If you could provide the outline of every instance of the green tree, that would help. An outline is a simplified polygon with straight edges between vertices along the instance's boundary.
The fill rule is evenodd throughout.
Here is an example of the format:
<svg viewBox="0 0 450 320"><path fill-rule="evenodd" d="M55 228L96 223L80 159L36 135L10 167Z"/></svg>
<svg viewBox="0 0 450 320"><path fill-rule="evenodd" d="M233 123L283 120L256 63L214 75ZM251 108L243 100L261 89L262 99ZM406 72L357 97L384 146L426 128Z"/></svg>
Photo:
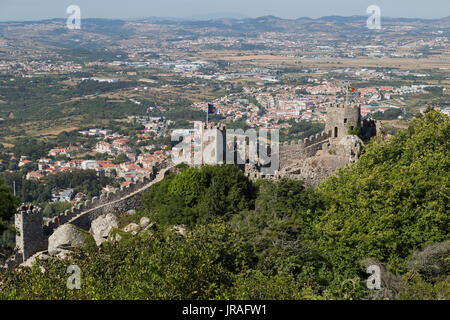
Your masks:
<svg viewBox="0 0 450 320"><path fill-rule="evenodd" d="M124 237L120 242L109 242L100 248L89 244L70 255L70 260L61 260L56 258L40 261L33 267L0 274L0 299L170 299L219 299L228 293L234 285L236 277L246 266L250 257L246 248L229 226L223 223L217 223L206 226L198 226L184 238L169 229L162 229L151 232L145 231L134 237ZM77 264L83 272L81 290L69 290L66 285L67 277L66 269L71 264ZM46 268L44 274L39 266Z"/></svg>
<svg viewBox="0 0 450 320"><path fill-rule="evenodd" d="M386 264L387 268L396 273L405 272L405 259L415 250L426 244L434 243L448 239L448 226L449 220L448 195L450 194L449 173L450 122L449 117L439 112L431 111L420 117L413 120L408 130L400 131L386 143L380 136L369 144L358 162L352 166L344 168L321 184L318 190L324 200L324 209L318 217L315 227L316 237L321 253L330 265L322 274L336 291L342 290L342 283L359 275L360 269L357 262L370 256Z"/></svg>
<svg viewBox="0 0 450 320"><path fill-rule="evenodd" d="M43 216L46 217L52 217L54 213L54 211L53 207L49 204L47 204L44 209L43 212Z"/></svg>
<svg viewBox="0 0 450 320"><path fill-rule="evenodd" d="M10 189L4 185L2 180L0 180L0 235L8 228L10 219L14 214L17 207L19 203L18 199L14 196Z"/></svg>
<svg viewBox="0 0 450 320"><path fill-rule="evenodd" d="M233 165L222 165L218 166L204 166L200 168L191 168L183 170L178 175L173 175L154 185L150 189L143 197L143 201L149 214L159 223L168 224L184 224L191 226L197 223L205 223L213 221L217 217L222 217L227 220L234 214L251 207L251 201L249 201L253 196L251 185L240 169Z"/></svg>
<svg viewBox="0 0 450 320"><path fill-rule="evenodd" d="M117 156L116 157L112 162L115 164L119 164L124 163L129 161L128 157L123 153L122 153Z"/></svg>

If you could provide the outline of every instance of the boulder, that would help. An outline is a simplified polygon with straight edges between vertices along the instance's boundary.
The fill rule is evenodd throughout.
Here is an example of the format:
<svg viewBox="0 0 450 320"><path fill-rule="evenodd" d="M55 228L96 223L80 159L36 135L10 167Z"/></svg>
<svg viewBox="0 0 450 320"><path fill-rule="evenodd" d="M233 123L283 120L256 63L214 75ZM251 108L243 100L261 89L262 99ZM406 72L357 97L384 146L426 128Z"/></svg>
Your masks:
<svg viewBox="0 0 450 320"><path fill-rule="evenodd" d="M185 236L186 234L186 229L184 225L176 225L173 227L173 231L181 235L181 236Z"/></svg>
<svg viewBox="0 0 450 320"><path fill-rule="evenodd" d="M100 246L102 243L107 241L109 239L107 238L94 235L93 236L93 237L97 246Z"/></svg>
<svg viewBox="0 0 450 320"><path fill-rule="evenodd" d="M81 247L85 243L86 237L90 235L85 231L81 230L70 224L64 224L57 228L53 234L49 237L48 242L48 253L51 255L55 255L61 251L61 249L68 249L77 247Z"/></svg>
<svg viewBox="0 0 450 320"><path fill-rule="evenodd" d="M105 241L106 241L109 233L112 229L118 227L118 221L117 217L113 214L109 213L109 214L104 215L97 218L92 222L90 232L93 236L96 242L97 246L101 245Z"/></svg>
<svg viewBox="0 0 450 320"><path fill-rule="evenodd" d="M135 223L131 223L127 225L123 230L126 232L130 232L134 235L135 234L141 229L139 225Z"/></svg>
<svg viewBox="0 0 450 320"><path fill-rule="evenodd" d="M136 212L136 210L132 209L130 210L129 211L128 209L127 214L132 215L134 215Z"/></svg>
<svg viewBox="0 0 450 320"><path fill-rule="evenodd" d="M148 226L149 226L151 222L149 218L147 217L142 217L140 220L140 224L139 224L142 229L144 229Z"/></svg>

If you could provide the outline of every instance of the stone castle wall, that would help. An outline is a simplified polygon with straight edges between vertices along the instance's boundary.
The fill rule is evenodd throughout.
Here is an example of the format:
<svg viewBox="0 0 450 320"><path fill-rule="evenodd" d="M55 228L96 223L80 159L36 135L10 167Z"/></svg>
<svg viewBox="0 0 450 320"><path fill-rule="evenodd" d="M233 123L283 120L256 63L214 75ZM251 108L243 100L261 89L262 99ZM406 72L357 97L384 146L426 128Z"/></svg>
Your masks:
<svg viewBox="0 0 450 320"><path fill-rule="evenodd" d="M58 215L43 223L42 212L41 208L28 209L31 207L20 207L15 217L15 225L18 232L16 239L17 247L17 252L14 256L7 260L4 266L0 266L0 270L6 270L11 269L22 263L34 254L47 249L48 237L61 225L69 223L85 230L89 230L93 220L102 215L108 213L122 213L132 209L140 208L142 206L141 195L146 192L153 184L162 180L174 167L170 166L162 169L156 175L156 169L151 173L150 177L146 177L126 187L122 187L117 190L89 200L75 206L71 210L67 210L62 214Z"/></svg>
<svg viewBox="0 0 450 320"><path fill-rule="evenodd" d="M129 207L120 202L127 203L131 201L127 198L130 198L132 194L141 189L152 182L155 177L154 171L149 177L145 177L139 181L130 183L128 186L103 194L99 197L94 197L90 200L85 201L84 203L80 203L74 206L71 210L67 210L63 213L54 217L45 223L45 234L49 235L60 225L70 222L72 223L76 217L80 216L83 213L90 212L98 212L105 211L108 206L112 207L111 203L114 203L114 208L118 209L122 207L124 208ZM143 194L141 193L147 190L142 190L138 195ZM134 202L138 205L137 201Z"/></svg>
<svg viewBox="0 0 450 320"><path fill-rule="evenodd" d="M323 143L324 143L329 139L331 135L331 131L327 132L323 131L302 140L281 143L279 150L280 164L280 169L286 166L289 160L294 159L298 159L307 158L315 155L317 151L321 149Z"/></svg>
<svg viewBox="0 0 450 320"><path fill-rule="evenodd" d="M271 176L263 176L260 172L260 167L249 164L245 166L245 174L249 179L254 180L261 178L270 179L278 179L282 178L301 179L305 181L305 185L310 186L316 186L339 169L358 159L363 141L356 136L349 134L349 129L360 129L363 136L366 139L376 135L376 122L372 121L367 121L361 126L360 104L338 104L332 103L327 108L327 115L325 129L323 132L302 140L297 141L287 142L280 144L279 152L280 168L278 172Z"/></svg>

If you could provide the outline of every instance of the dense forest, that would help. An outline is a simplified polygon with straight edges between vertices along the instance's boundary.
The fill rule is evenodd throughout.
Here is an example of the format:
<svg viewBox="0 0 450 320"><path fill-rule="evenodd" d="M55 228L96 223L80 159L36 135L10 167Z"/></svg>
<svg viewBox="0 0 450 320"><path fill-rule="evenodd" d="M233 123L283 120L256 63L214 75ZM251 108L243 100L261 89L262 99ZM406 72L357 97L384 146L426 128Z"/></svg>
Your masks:
<svg viewBox="0 0 450 320"><path fill-rule="evenodd" d="M450 299L449 262L450 246L449 231L449 145L450 121L448 116L436 111L429 111L411 121L409 129L399 131L388 140L379 135L367 144L359 161L342 169L314 189L305 188L301 181L287 180L274 181L262 180L252 184L237 167L230 165L190 168L179 166L179 172L154 185L143 198L145 208L132 215L121 215L122 224L138 220L145 215L155 222L154 229L123 237L119 242L105 242L100 248L88 240L84 248L76 250L68 260L48 259L33 267L0 274L0 299ZM368 263L380 265L383 269L382 290L367 290L365 267ZM70 290L66 288L67 266L77 264L82 271L81 290ZM186 233L181 235L173 231L173 225L184 225ZM11 202L7 195L2 201Z"/></svg>

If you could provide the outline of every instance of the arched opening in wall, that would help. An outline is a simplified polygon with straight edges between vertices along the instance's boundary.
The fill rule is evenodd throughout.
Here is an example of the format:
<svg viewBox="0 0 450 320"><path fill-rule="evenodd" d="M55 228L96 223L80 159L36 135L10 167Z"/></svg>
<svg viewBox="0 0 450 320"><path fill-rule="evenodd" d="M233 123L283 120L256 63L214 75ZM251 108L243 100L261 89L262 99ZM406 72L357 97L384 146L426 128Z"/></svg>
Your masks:
<svg viewBox="0 0 450 320"><path fill-rule="evenodd" d="M338 127L335 127L334 130L334 137L338 137Z"/></svg>

